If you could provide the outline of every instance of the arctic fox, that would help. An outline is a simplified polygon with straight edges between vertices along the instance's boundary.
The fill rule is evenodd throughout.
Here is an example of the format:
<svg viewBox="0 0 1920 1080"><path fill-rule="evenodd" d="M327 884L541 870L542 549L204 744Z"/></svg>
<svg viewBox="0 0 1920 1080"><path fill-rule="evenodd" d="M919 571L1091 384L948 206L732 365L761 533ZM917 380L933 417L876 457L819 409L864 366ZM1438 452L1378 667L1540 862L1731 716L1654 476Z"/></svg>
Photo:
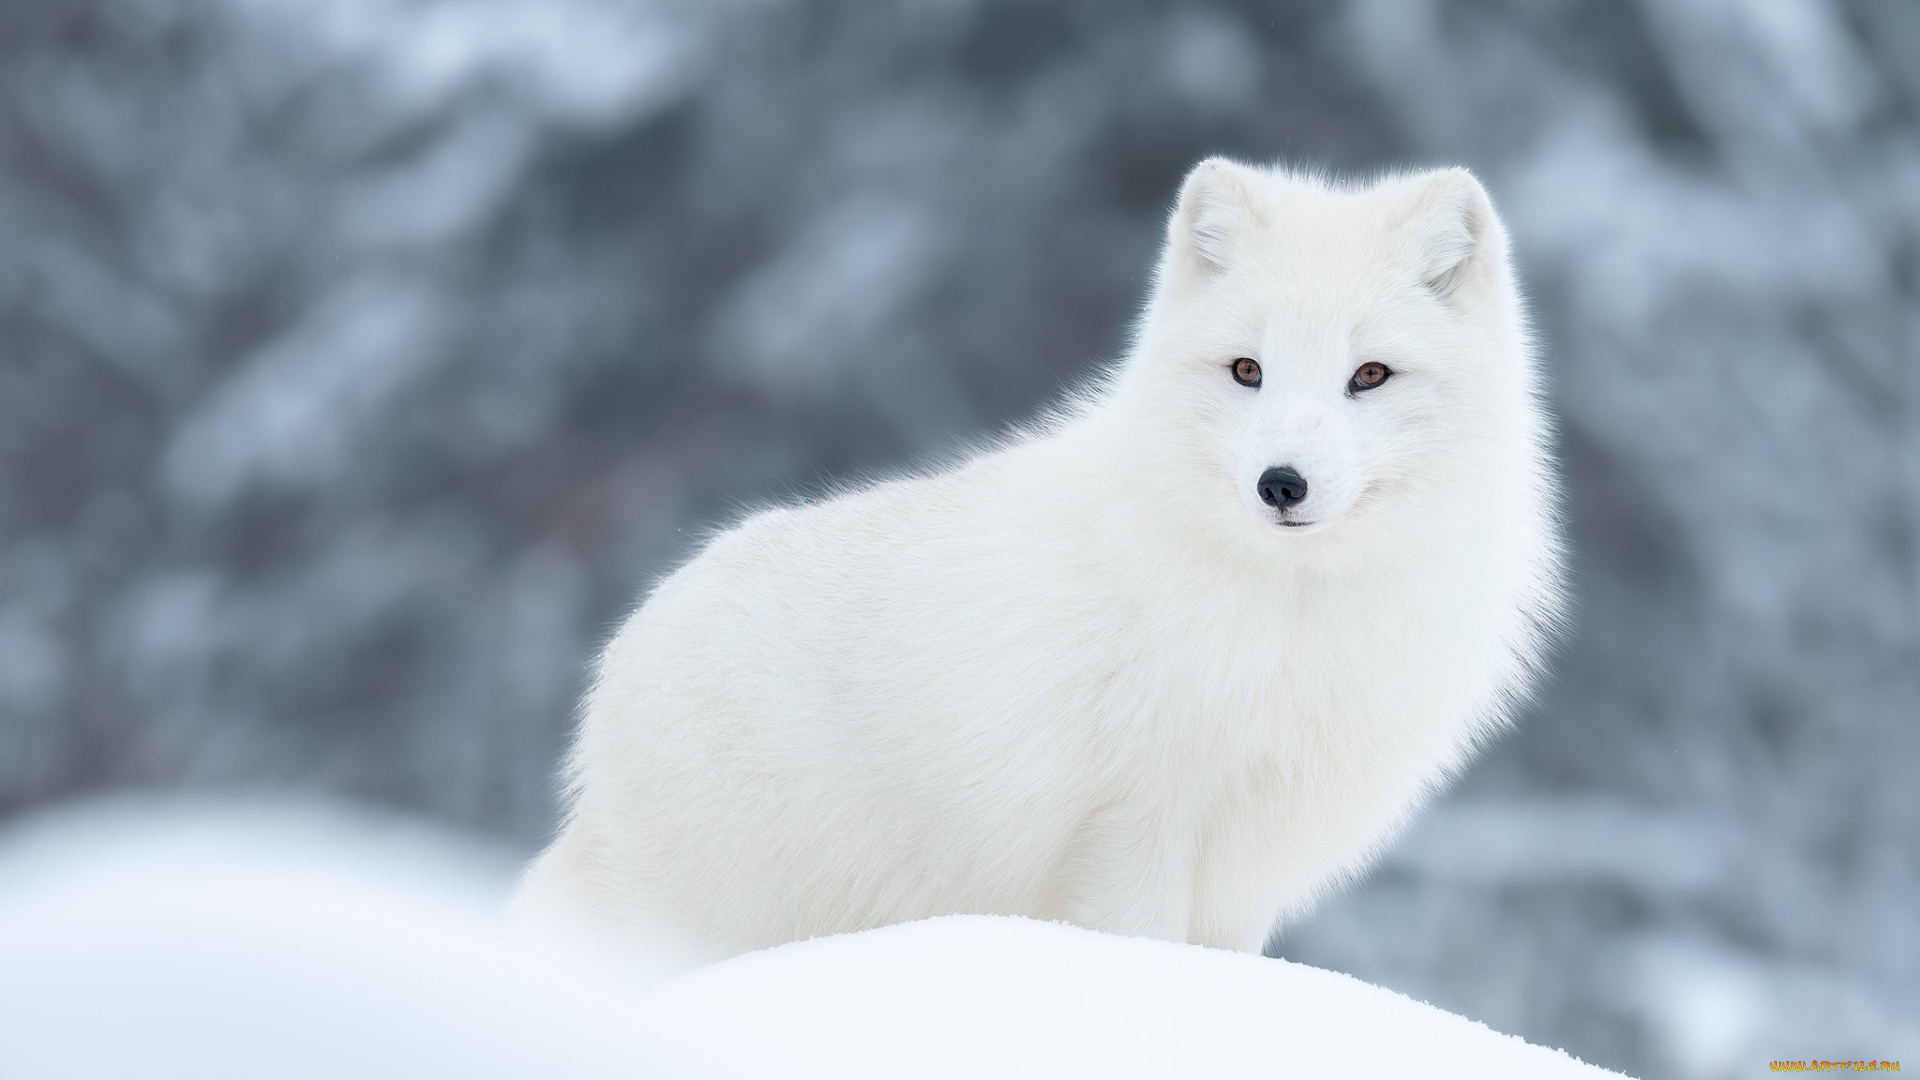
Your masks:
<svg viewBox="0 0 1920 1080"><path fill-rule="evenodd" d="M1561 557L1550 434L1503 227L1479 182L1460 168L1349 185L1214 158L1189 173L1171 216L1153 288L1126 358L1042 423L954 466L750 515L657 585L603 652L567 770L569 810L558 838L530 869L521 899L536 910L570 909L620 936L673 936L691 956L710 959L798 939L951 913L1019 914L1109 931L1248 951L1368 859L1526 695L1562 610Z"/></svg>

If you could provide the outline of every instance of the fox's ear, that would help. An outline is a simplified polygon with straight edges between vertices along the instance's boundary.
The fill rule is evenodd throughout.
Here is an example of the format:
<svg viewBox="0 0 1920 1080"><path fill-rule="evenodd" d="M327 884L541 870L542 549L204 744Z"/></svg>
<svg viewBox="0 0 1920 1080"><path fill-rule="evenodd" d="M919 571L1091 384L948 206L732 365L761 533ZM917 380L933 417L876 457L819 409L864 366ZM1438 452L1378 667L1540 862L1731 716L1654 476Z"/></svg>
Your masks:
<svg viewBox="0 0 1920 1080"><path fill-rule="evenodd" d="M1184 179L1168 228L1165 269L1202 277L1217 273L1227 265L1238 240L1255 217L1246 184L1247 168L1222 157L1208 157L1193 168Z"/></svg>
<svg viewBox="0 0 1920 1080"><path fill-rule="evenodd" d="M1501 258L1505 239L1487 192L1467 169L1454 167L1426 174L1412 180L1413 194L1402 230L1420 281L1442 299L1451 298Z"/></svg>

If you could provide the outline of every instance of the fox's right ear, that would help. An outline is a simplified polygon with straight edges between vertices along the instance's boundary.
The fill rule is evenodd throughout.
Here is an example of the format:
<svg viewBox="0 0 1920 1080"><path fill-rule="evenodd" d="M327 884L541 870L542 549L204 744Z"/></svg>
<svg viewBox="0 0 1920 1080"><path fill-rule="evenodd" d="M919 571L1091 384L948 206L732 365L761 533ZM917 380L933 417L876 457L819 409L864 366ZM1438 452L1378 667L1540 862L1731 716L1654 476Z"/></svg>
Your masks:
<svg viewBox="0 0 1920 1080"><path fill-rule="evenodd" d="M1239 237L1244 235L1255 214L1246 182L1247 168L1222 157L1208 157L1193 168L1185 178L1169 224L1163 271L1202 279L1218 273L1229 263Z"/></svg>

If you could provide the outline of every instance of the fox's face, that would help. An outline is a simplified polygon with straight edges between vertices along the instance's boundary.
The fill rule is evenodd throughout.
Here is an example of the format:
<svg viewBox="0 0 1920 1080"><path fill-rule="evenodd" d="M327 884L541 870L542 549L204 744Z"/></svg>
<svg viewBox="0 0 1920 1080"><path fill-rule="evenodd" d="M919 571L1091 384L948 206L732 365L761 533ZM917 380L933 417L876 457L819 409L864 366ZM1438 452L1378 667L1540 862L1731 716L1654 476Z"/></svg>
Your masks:
<svg viewBox="0 0 1920 1080"><path fill-rule="evenodd" d="M1351 531L1364 521L1431 506L1460 517L1460 506L1443 504L1484 483L1485 458L1504 452L1530 454L1525 425L1532 416L1530 376L1503 231L1481 186L1462 169L1389 180L1366 189L1334 190L1315 181L1212 159L1195 168L1183 187L1133 364L1124 376L1123 391L1169 423L1157 445L1178 464L1179 482L1207 495L1210 506L1233 505L1238 526L1272 536Z"/></svg>

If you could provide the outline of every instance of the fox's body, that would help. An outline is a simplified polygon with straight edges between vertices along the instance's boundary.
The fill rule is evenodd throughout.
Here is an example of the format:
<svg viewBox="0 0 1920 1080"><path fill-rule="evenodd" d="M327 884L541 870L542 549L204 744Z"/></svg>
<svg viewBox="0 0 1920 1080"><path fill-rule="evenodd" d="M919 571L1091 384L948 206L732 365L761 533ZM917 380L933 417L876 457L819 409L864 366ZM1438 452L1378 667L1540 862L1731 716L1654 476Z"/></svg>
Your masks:
<svg viewBox="0 0 1920 1080"><path fill-rule="evenodd" d="M1503 232L1478 184L1458 170L1349 190L1215 160L1188 178L1135 347L1108 379L1040 427L950 468L750 516L661 583L605 650L572 758L569 818L529 876L527 897L638 937L670 933L698 955L723 955L812 936L955 912L1019 914L1237 949L1258 949L1278 921L1363 864L1523 693L1558 608L1558 554L1546 433ZM1364 364L1385 365L1381 383L1362 386Z"/></svg>

